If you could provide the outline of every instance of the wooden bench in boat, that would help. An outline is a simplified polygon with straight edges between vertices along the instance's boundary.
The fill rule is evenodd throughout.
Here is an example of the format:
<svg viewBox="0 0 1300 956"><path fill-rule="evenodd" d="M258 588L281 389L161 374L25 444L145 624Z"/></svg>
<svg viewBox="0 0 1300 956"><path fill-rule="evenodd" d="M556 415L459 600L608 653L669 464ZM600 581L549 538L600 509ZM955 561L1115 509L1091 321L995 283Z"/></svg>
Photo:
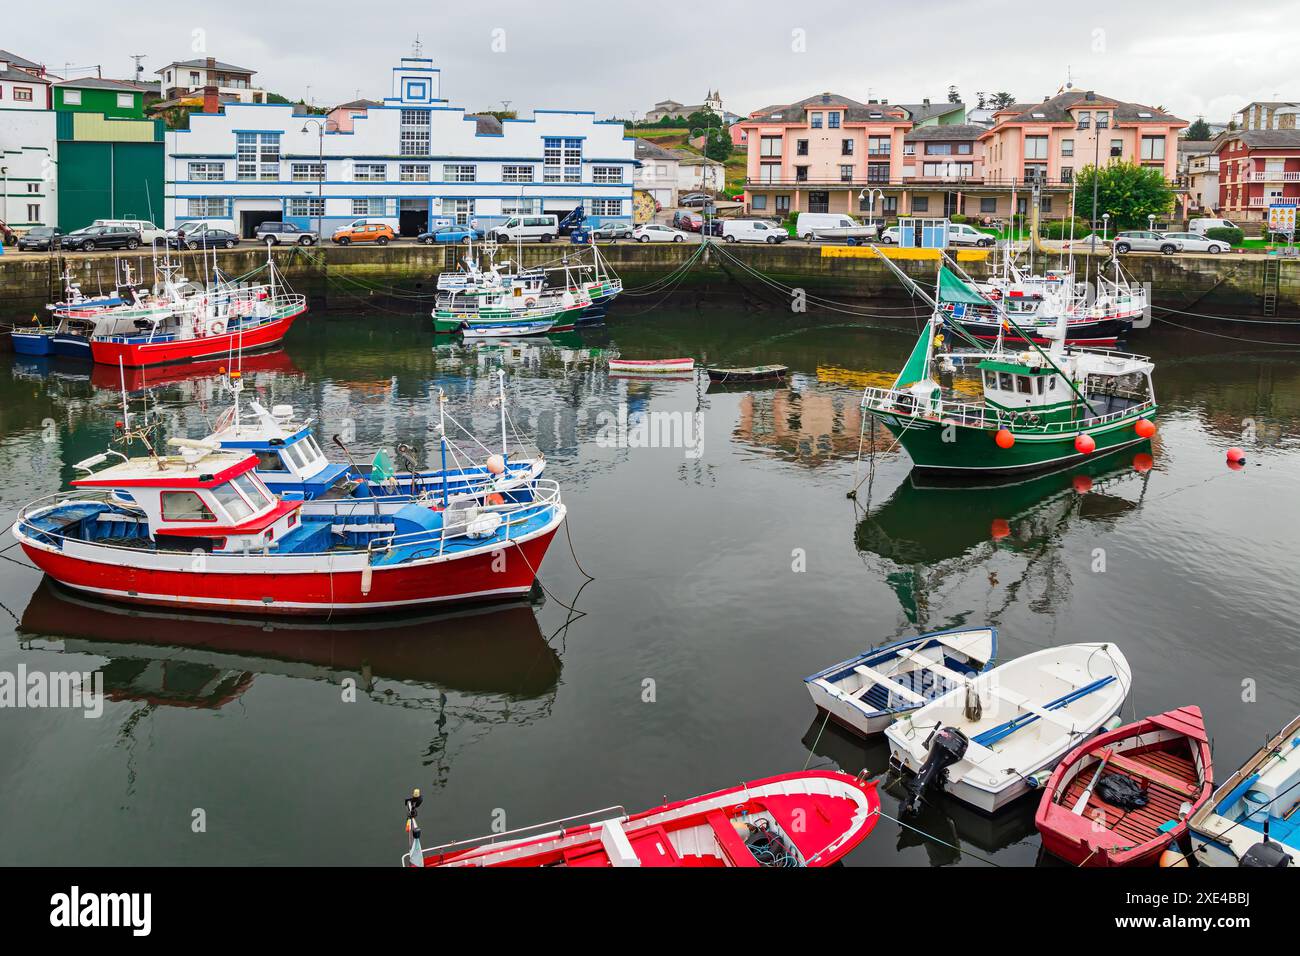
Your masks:
<svg viewBox="0 0 1300 956"><path fill-rule="evenodd" d="M903 651L898 656L900 660L909 660L920 665L923 670L928 671L954 684L966 683L970 679L971 675L959 673L947 667L943 662L942 657L933 658L926 654L920 649L915 649L910 651Z"/></svg>
<svg viewBox="0 0 1300 956"><path fill-rule="evenodd" d="M1127 774L1144 779L1157 786L1186 798L1195 797L1200 790L1197 784L1176 778L1148 765L1103 747L1098 747L1088 753L1106 761L1107 768L1113 768Z"/></svg>
<svg viewBox="0 0 1300 956"><path fill-rule="evenodd" d="M853 693L853 697L859 697L866 693L873 684L883 687L896 695L913 704L919 705L926 703L926 698L901 684L864 665L857 665L852 669L871 683Z"/></svg>
<svg viewBox="0 0 1300 956"><path fill-rule="evenodd" d="M730 819L720 810L715 809L707 813L705 819L712 829L726 858L736 867L756 867L760 865L737 832Z"/></svg>

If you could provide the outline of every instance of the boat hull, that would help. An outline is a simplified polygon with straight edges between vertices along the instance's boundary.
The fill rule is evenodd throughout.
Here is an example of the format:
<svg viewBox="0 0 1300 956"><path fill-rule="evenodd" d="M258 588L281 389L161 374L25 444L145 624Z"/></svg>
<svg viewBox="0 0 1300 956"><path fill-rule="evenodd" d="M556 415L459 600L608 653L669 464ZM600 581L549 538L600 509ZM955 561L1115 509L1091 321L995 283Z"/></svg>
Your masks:
<svg viewBox="0 0 1300 956"><path fill-rule="evenodd" d="M45 332L22 332L15 330L10 334L15 353L30 356L48 356L54 354L53 335Z"/></svg>
<svg viewBox="0 0 1300 956"><path fill-rule="evenodd" d="M82 336L60 333L53 336L53 348L54 354L62 356L89 360L93 356L88 336Z"/></svg>
<svg viewBox="0 0 1300 956"><path fill-rule="evenodd" d="M265 570L268 563L252 555L245 571L179 570L122 565L122 551L117 549L117 563L65 555L56 548L38 546L20 537L24 551L35 565L59 583L76 590L127 603L165 607L277 615L317 616L370 613L387 609L511 599L529 593L561 517L543 531L497 551L485 550L461 557L437 559L385 567L378 564L368 569L292 571Z"/></svg>
<svg viewBox="0 0 1300 956"><path fill-rule="evenodd" d="M281 342L295 319L306 311L305 307L288 315L245 329L187 339L154 342L113 339L91 339L92 357L96 363L134 367L169 364L215 358L240 350L244 352L273 347Z"/></svg>

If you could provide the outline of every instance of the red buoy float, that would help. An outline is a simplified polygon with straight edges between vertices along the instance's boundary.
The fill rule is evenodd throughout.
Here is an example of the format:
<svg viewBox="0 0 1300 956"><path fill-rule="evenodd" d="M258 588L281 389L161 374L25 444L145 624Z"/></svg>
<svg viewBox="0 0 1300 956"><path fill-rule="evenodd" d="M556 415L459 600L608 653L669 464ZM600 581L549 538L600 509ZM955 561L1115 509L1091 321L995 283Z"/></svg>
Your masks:
<svg viewBox="0 0 1300 956"><path fill-rule="evenodd" d="M1136 471L1140 473L1146 473L1150 471L1154 463L1153 457L1148 453L1138 453L1133 460L1133 466Z"/></svg>
<svg viewBox="0 0 1300 956"><path fill-rule="evenodd" d="M1015 436L1008 430L1004 428L997 431L995 437L995 441L998 447L1004 449L1009 449L1015 444Z"/></svg>
<svg viewBox="0 0 1300 956"><path fill-rule="evenodd" d="M1154 423L1148 419L1144 418L1140 418L1135 424L1134 429L1137 435L1142 438L1147 439L1151 438L1156 432L1156 427Z"/></svg>
<svg viewBox="0 0 1300 956"><path fill-rule="evenodd" d="M1090 435L1084 434L1079 434L1074 441L1074 446L1079 453L1087 455L1092 453L1096 447L1096 442Z"/></svg>
<svg viewBox="0 0 1300 956"><path fill-rule="evenodd" d="M1246 458L1244 450L1237 447L1230 447L1226 453L1226 457L1229 464L1234 464L1238 466L1244 465Z"/></svg>
<svg viewBox="0 0 1300 956"><path fill-rule="evenodd" d="M991 528L991 535L994 540L1002 540L1011 535L1011 528L1008 520L1003 518L997 518L992 521Z"/></svg>
<svg viewBox="0 0 1300 956"><path fill-rule="evenodd" d="M1072 478L1072 486L1075 492L1079 494L1086 494L1092 490L1093 484L1091 477L1087 475L1077 475Z"/></svg>

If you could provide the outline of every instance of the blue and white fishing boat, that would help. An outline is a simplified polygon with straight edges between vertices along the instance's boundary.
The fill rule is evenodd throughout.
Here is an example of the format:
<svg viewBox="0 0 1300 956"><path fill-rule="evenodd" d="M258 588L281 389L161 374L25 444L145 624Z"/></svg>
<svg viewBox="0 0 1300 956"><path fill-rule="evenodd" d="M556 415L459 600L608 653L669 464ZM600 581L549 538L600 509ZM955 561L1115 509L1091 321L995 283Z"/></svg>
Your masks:
<svg viewBox="0 0 1300 956"><path fill-rule="evenodd" d="M996 655L997 633L995 628L971 628L934 632L893 642L840 662L804 679L815 706L841 725L864 736L881 733L902 714L913 711L932 699L964 685L988 667Z"/></svg>
<svg viewBox="0 0 1300 956"><path fill-rule="evenodd" d="M52 315L48 321L40 322L33 315L33 326L14 327L11 337L15 351L19 354L40 356L57 355L82 355L79 350L70 350L64 340L68 338L68 324L69 320L82 321L128 303L130 294L134 287L128 265L122 289L90 296L82 292L81 286L73 274L70 262L61 277L64 285L63 299L45 306ZM84 357L90 357L87 343Z"/></svg>
<svg viewBox="0 0 1300 956"><path fill-rule="evenodd" d="M1215 791L1211 800L1193 814L1189 824L1193 853L1200 864L1210 866L1245 866L1272 867L1300 865L1300 716L1297 716Z"/></svg>
<svg viewBox="0 0 1300 956"><path fill-rule="evenodd" d="M331 463L315 439L311 420L295 421L292 406L276 405L269 410L256 401L248 402L248 411L242 410L239 398L242 387L238 371L233 373L230 386L235 400L217 422L212 434L201 443L204 447L257 455L256 474L273 493L285 500L305 502L303 513L390 514L412 501L445 507L458 500L477 499L497 503L526 500L533 482L542 476L546 461L542 455L512 454L507 435L507 415L504 404L504 373L499 373L502 433L500 451L490 449L465 430L465 435L483 451L481 464L448 438L444 396L440 395L439 448L441 467L435 470L415 470L412 450L400 445L397 450L408 469L398 470L386 452L380 451L367 466L350 460L348 464ZM335 443L347 453L346 445L335 435Z"/></svg>
<svg viewBox="0 0 1300 956"><path fill-rule="evenodd" d="M908 781L909 798L903 809L915 813L928 789L932 786L986 813L994 813L1046 783L1052 769L1083 740L1097 732L1117 715L1132 684L1131 668L1121 650L1112 643L1078 643L1034 652L990 669L897 720L885 730L892 766L914 776Z"/></svg>

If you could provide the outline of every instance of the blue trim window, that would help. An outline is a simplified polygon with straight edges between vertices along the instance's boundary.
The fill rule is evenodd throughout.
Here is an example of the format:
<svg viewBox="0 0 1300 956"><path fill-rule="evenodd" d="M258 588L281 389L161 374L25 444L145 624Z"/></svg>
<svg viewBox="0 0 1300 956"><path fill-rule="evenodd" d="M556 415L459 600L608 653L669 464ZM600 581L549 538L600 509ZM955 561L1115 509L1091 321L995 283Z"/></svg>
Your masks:
<svg viewBox="0 0 1300 956"><path fill-rule="evenodd" d="M287 205L287 215L296 218L316 218L323 217L325 213L325 203L323 198L313 197L309 198L289 198Z"/></svg>
<svg viewBox="0 0 1300 956"><path fill-rule="evenodd" d="M623 182L623 171L621 166L594 166L592 170L594 182L608 184Z"/></svg>
<svg viewBox="0 0 1300 956"><path fill-rule="evenodd" d="M502 199L501 204L501 211L504 216L514 216L537 215L542 214L542 200L538 198L528 198L524 199Z"/></svg>
<svg viewBox="0 0 1300 956"><path fill-rule="evenodd" d="M443 180L447 182L471 183L476 181L477 167L472 164L444 164L443 169Z"/></svg>
<svg viewBox="0 0 1300 956"><path fill-rule="evenodd" d="M841 114L838 112L829 112L827 115L828 127L832 129L838 129L841 125Z"/></svg>
<svg viewBox="0 0 1300 956"><path fill-rule="evenodd" d="M400 121L400 150L402 155L421 156L431 155L431 113L427 110L402 109Z"/></svg>
<svg viewBox="0 0 1300 956"><path fill-rule="evenodd" d="M223 162L188 162L188 178L192 181L222 181L225 175Z"/></svg>
<svg viewBox="0 0 1300 956"><path fill-rule="evenodd" d="M425 183L430 182L430 164L400 164L399 171L399 177L401 182L416 182Z"/></svg>
<svg viewBox="0 0 1300 956"><path fill-rule="evenodd" d="M547 137L543 140L543 155L544 159L543 182L556 183L560 182L575 183L581 182L582 146L582 138L569 138Z"/></svg>
<svg viewBox="0 0 1300 956"><path fill-rule="evenodd" d="M502 170L502 181L508 183L529 183L534 182L535 171L533 165L503 165Z"/></svg>
<svg viewBox="0 0 1300 956"><path fill-rule="evenodd" d="M823 125L823 114L819 112L810 114L810 126L814 129L820 129Z"/></svg>
<svg viewBox="0 0 1300 956"><path fill-rule="evenodd" d="M444 199L443 204L444 215L450 215L456 225L468 225L475 213L475 199L457 198L455 199Z"/></svg>
<svg viewBox="0 0 1300 956"><path fill-rule="evenodd" d="M351 202L352 216L372 216L379 217L385 215L385 200L381 196L371 198L354 198Z"/></svg>
<svg viewBox="0 0 1300 956"><path fill-rule="evenodd" d="M291 166L291 178L293 182L316 182L323 181L325 177L325 164L318 162L293 162Z"/></svg>
<svg viewBox="0 0 1300 956"><path fill-rule="evenodd" d="M238 180L249 181L276 182L280 180L280 131L257 132L246 131L236 133L236 158L237 168L236 175Z"/></svg>
<svg viewBox="0 0 1300 956"><path fill-rule="evenodd" d="M354 167L354 179L358 182L385 182L387 178L387 165L382 163L357 163Z"/></svg>
<svg viewBox="0 0 1300 956"><path fill-rule="evenodd" d="M203 197L199 198L188 198L187 203L187 215L192 218L207 219L220 219L229 218L229 199L222 197Z"/></svg>
<svg viewBox="0 0 1300 956"><path fill-rule="evenodd" d="M591 208L593 216L619 216L623 215L622 200L612 199L593 199L591 202Z"/></svg>
<svg viewBox="0 0 1300 956"><path fill-rule="evenodd" d="M752 197L751 202L751 208L754 210L765 210L767 207L767 196L762 194L757 194Z"/></svg>

